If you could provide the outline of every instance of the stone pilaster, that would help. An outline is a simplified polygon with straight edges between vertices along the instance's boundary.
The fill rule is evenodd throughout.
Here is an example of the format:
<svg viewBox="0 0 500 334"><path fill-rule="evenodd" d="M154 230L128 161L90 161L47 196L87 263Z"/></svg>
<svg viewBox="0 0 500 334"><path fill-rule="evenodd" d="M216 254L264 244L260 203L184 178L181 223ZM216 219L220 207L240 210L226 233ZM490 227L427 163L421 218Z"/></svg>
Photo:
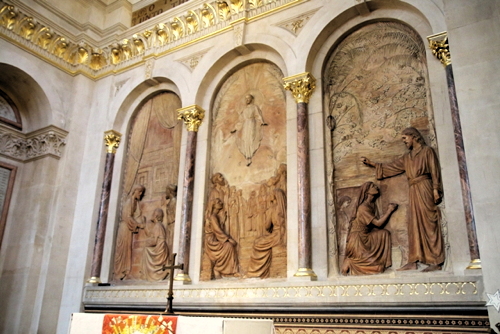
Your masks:
<svg viewBox="0 0 500 334"><path fill-rule="evenodd" d="M438 34L427 37L429 41L429 46L434 56L444 65L446 74L453 126L456 150L459 167L459 172L461 184L462 196L465 213L466 223L468 235L468 239L471 261L467 269L481 269L481 264L477 238L475 221L470 189L466 157L463 140L458 104L456 94L451 58L448 41L447 32Z"/></svg>
<svg viewBox="0 0 500 334"><path fill-rule="evenodd" d="M96 235L95 239L91 269L91 278L86 282L91 283L101 283L100 276L101 271L103 250L109 205L109 201L114 163L115 155L121 139L121 134L113 130L105 131L105 138L104 138L107 149L103 183L102 187L99 211L98 219L96 229Z"/></svg>
<svg viewBox="0 0 500 334"><path fill-rule="evenodd" d="M308 103L311 95L315 88L315 79L310 73L303 73L289 77L283 79L285 89L290 90L297 104L297 146L298 164L297 168L298 178L298 237L299 265L295 277L308 277L315 280L317 277L312 268L311 225L311 200L310 177L308 115Z"/></svg>
<svg viewBox="0 0 500 334"><path fill-rule="evenodd" d="M192 221L194 180L195 168L195 162L197 139L197 131L204 117L205 111L197 105L193 105L188 107L182 108L177 110L179 120L183 120L188 131L188 135L186 147L185 165L184 174L180 231L179 246L178 254L179 252L178 262L183 264L183 269L179 270L175 278L176 281L182 281L186 283L192 282L189 276L189 261Z"/></svg>

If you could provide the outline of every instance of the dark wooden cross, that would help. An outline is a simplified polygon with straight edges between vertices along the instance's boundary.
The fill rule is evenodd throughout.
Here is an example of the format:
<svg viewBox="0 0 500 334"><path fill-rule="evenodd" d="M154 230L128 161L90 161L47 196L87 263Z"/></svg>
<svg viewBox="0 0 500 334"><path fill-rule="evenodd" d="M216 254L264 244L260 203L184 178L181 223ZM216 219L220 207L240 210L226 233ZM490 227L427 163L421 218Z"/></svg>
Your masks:
<svg viewBox="0 0 500 334"><path fill-rule="evenodd" d="M183 270L183 264L181 264L175 265L175 258L177 254L173 252L172 257L171 265L167 266L164 265L162 269L165 270L170 270L169 277L169 285L168 298L167 296L168 301L168 305L166 310L164 311L168 314L174 314L172 307L172 302L174 298L173 295L173 289L174 271L175 269L179 269Z"/></svg>

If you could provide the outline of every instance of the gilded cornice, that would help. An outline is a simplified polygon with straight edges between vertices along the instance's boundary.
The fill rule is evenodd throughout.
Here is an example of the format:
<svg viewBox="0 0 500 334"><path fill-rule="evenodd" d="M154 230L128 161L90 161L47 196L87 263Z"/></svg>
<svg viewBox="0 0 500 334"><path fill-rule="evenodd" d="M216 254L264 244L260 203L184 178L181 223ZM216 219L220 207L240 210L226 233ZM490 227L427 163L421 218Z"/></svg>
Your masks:
<svg viewBox="0 0 500 334"><path fill-rule="evenodd" d="M0 123L0 154L15 160L26 162L44 157L49 156L59 159L62 153L62 148L66 143L65 139L68 132L52 125L46 127L27 134L21 132L4 125Z"/></svg>
<svg viewBox="0 0 500 334"><path fill-rule="evenodd" d="M186 12L181 15L174 15L167 12L160 15L161 22L155 20L149 27L146 23L129 29L127 33L121 35L127 37L102 45L92 45L83 38L78 42L71 40L51 27L41 23L35 18L27 15L18 8L0 1L0 37L17 46L33 54L54 66L72 75L82 74L93 79L98 79L108 75L119 73L134 67L144 64L148 59L165 55L211 37L233 29L233 25L243 21L249 22L307 0L217 0L203 3L200 7L200 2L194 2L186 7Z"/></svg>

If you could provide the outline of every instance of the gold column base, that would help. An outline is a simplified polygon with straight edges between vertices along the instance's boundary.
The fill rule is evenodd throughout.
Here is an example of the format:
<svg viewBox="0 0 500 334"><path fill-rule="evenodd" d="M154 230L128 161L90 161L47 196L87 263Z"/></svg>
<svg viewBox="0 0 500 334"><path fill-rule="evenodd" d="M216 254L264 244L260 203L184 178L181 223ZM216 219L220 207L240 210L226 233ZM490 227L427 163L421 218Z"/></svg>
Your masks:
<svg viewBox="0 0 500 334"><path fill-rule="evenodd" d="M471 261L469 265L466 269L482 269L481 260L479 259L475 259Z"/></svg>
<svg viewBox="0 0 500 334"><path fill-rule="evenodd" d="M102 283L99 277L92 277L88 279L87 282L88 283L97 284Z"/></svg>
<svg viewBox="0 0 500 334"><path fill-rule="evenodd" d="M312 279L316 279L317 277L317 276L312 269L308 268L299 268L295 274L294 273L294 277L311 277Z"/></svg>
<svg viewBox="0 0 500 334"><path fill-rule="evenodd" d="M175 276L174 281L180 281L188 283L191 283L191 280L188 274L180 273L179 273Z"/></svg>

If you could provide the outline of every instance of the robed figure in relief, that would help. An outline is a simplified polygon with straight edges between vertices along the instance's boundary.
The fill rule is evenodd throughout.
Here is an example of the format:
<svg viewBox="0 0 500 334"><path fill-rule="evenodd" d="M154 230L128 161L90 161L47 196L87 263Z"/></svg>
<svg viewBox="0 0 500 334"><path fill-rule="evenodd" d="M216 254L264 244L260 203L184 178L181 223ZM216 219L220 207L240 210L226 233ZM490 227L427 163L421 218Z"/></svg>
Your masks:
<svg viewBox="0 0 500 334"><path fill-rule="evenodd" d="M205 250L211 263L214 278L218 279L229 276L237 277L239 276L237 252L236 248L237 244L235 240L230 235L225 232L225 222L226 214L222 219L219 214L223 208L223 204L221 198L214 198L209 204L210 206L208 214L206 217L205 228Z"/></svg>
<svg viewBox="0 0 500 334"><path fill-rule="evenodd" d="M352 216L348 233L345 251L345 257L341 271L343 275L362 275L382 273L387 268L392 265L391 250L391 239L389 230L382 229L388 221L390 216L397 208L397 204L390 203L386 213L381 218L377 218L375 201L379 194L379 190L377 186L371 182L366 182L361 187L357 204Z"/></svg>
<svg viewBox="0 0 500 334"><path fill-rule="evenodd" d="M408 220L409 256L408 263L397 270L417 270L417 262L430 265L422 271L430 271L441 270L445 259L444 244L439 219L440 215L437 205L442 201L442 187L439 161L433 149L425 144L423 137L416 128L406 128L402 134L402 139L409 151L400 158L388 163L374 163L364 157L360 158L363 163L376 169L376 179L382 179L405 173L409 184L409 213Z"/></svg>
<svg viewBox="0 0 500 334"><path fill-rule="evenodd" d="M245 156L248 167L252 162L252 158L257 150L260 146L262 139L262 133L261 126L267 125L262 116L262 112L258 106L254 104L254 96L250 94L245 96L246 107L241 112L239 122L236 129L232 131L233 133L238 131L237 145L241 153Z"/></svg>
<svg viewBox="0 0 500 334"><path fill-rule="evenodd" d="M168 272L163 269L167 262L169 255L166 239L166 232L163 224L164 214L162 208L158 208L154 210L152 219L146 223L144 230L146 237L144 251L141 266L141 274L142 278L151 281L159 281L164 279L168 276Z"/></svg>
<svg viewBox="0 0 500 334"><path fill-rule="evenodd" d="M266 215L265 230L263 235L257 238L254 242L252 253L247 274L247 277L255 277L266 278L270 276L270 270L272 259L272 251L274 247L284 244L286 237L286 196L283 190L275 188L272 194L270 206Z"/></svg>
<svg viewBox="0 0 500 334"><path fill-rule="evenodd" d="M146 188L142 185L136 185L133 189L130 197L126 201L123 207L122 215L117 234L114 265L114 278L122 280L127 278L130 272L132 265L132 248L133 234L137 234L139 230L144 228L146 220L141 211L140 202L144 194Z"/></svg>

